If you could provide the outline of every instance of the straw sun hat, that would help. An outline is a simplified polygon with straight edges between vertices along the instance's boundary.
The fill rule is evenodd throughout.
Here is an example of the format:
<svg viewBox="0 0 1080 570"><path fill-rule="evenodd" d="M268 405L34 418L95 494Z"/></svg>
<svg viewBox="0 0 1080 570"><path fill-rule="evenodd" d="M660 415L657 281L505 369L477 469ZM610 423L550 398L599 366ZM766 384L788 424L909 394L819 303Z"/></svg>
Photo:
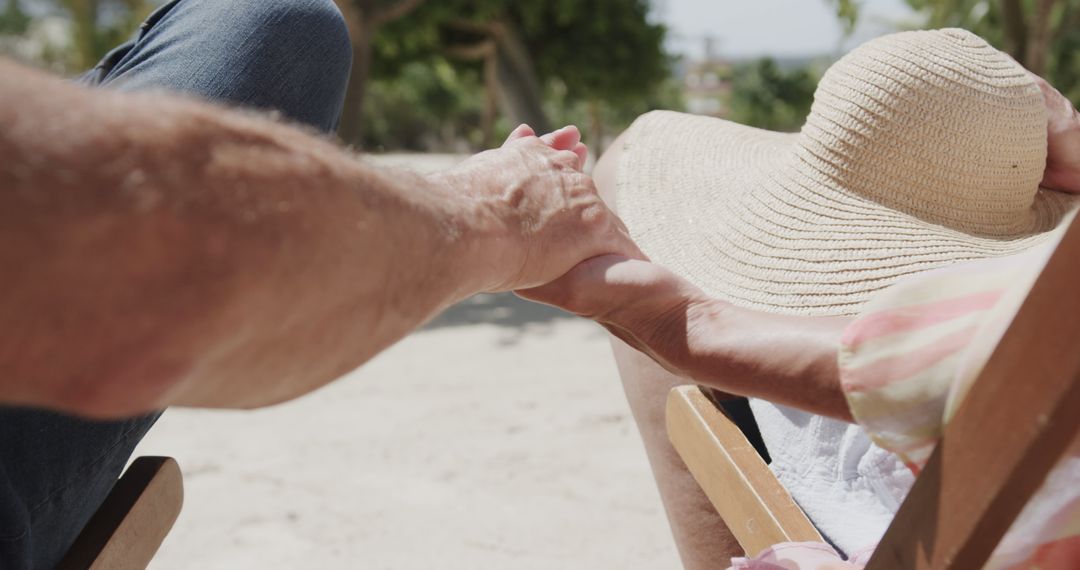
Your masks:
<svg viewBox="0 0 1080 570"><path fill-rule="evenodd" d="M821 79L808 120L799 134L784 134L756 129L718 119L667 112L646 114L628 131L619 169L617 209L637 242L652 259L686 277L712 295L739 305L777 313L823 315L853 314L871 294L908 274L956 262L1014 253L1044 240L1076 203L1071 196L1039 188L1046 161L1047 124L1042 93L1020 65L966 30L948 29L893 34L864 44L833 65Z"/></svg>

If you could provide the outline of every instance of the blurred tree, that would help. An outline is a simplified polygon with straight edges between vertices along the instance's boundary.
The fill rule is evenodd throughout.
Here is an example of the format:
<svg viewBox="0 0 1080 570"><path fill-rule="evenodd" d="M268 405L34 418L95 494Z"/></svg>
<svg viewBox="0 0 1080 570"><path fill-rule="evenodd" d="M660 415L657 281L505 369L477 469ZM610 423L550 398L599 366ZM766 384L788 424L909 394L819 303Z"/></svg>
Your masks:
<svg viewBox="0 0 1080 570"><path fill-rule="evenodd" d="M1071 19L1068 12L1076 12L1080 6L1080 2L1070 0L907 0L910 6L926 14L928 27L963 27L981 35L1007 52L1033 72L1040 74L1046 74L1048 61L1055 42ZM1077 21L1072 19L1071 24L1076 25Z"/></svg>
<svg viewBox="0 0 1080 570"><path fill-rule="evenodd" d="M444 59L431 64L424 62L410 62L405 64L394 79L374 79L368 84L364 117L364 147L372 150L398 149L421 151L440 149L464 150L481 142L482 134L476 127L480 122L484 103L475 95L481 91L480 77L472 70L460 70Z"/></svg>
<svg viewBox="0 0 1080 570"><path fill-rule="evenodd" d="M518 18L529 53L534 55L538 75L545 81L556 79L565 85L567 101L584 103L589 119L586 123L595 152L601 152L605 125L611 119L636 115L652 107L668 94L671 60L663 48L667 29L649 19L649 2L645 0L561 0L544 2L525 3Z"/></svg>
<svg viewBox="0 0 1080 570"><path fill-rule="evenodd" d="M909 5L925 16L927 28L962 27L982 36L995 46L1005 51L1031 71L1045 77L1071 99L1074 104L1080 104L1080 0L906 0ZM828 0L837 7L838 16L853 23L857 17L858 7L856 0Z"/></svg>
<svg viewBox="0 0 1080 570"><path fill-rule="evenodd" d="M741 65L735 69L732 78L732 88L728 102L729 108L728 119L754 127L780 131L794 131L801 127L810 110L817 81L815 74L805 67L785 72L770 57Z"/></svg>
<svg viewBox="0 0 1080 570"><path fill-rule="evenodd" d="M384 26L393 21L406 16L420 6L425 0L335 0L347 23L353 50L353 66L346 97L339 133L344 140L351 143L358 143L362 140L364 119L363 112L365 91L368 86L372 61L372 40Z"/></svg>
<svg viewBox="0 0 1080 570"><path fill-rule="evenodd" d="M26 32L32 19L25 12L19 0L7 0L4 10L0 15L0 35L20 35Z"/></svg>
<svg viewBox="0 0 1080 570"><path fill-rule="evenodd" d="M70 66L74 69L86 69L95 65L110 49L127 40L133 32L154 7L154 3L149 0L52 0L70 18L73 28L73 52L70 57Z"/></svg>
<svg viewBox="0 0 1080 570"><path fill-rule="evenodd" d="M553 127L544 100L555 83L562 85L565 104L592 103L595 125L600 125L608 107L623 108L638 105L653 96L669 75L669 61L663 49L665 28L648 20L648 0L554 0L542 2L523 2L511 0L444 0L423 3L404 17L382 27L374 37L374 77L385 79L395 78L408 62L424 62L431 66L442 61L480 77L485 93L481 120L486 141L492 140L496 103L512 122L524 122L544 131Z"/></svg>
<svg viewBox="0 0 1080 570"><path fill-rule="evenodd" d="M861 3L857 0L828 0L836 7L837 15L844 27L846 34L851 34L854 30L858 17L859 8Z"/></svg>

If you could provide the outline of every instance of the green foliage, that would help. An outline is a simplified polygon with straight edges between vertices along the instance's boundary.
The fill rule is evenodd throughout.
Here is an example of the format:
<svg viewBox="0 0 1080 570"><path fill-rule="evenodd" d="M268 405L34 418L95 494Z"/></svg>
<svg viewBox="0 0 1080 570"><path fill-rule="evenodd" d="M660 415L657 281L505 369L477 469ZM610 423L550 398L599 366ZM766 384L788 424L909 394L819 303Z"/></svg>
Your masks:
<svg viewBox="0 0 1080 570"><path fill-rule="evenodd" d="M525 83L553 123L574 122L597 135L614 134L640 113L656 107L681 107L678 87L671 79L671 62L664 50L665 28L649 19L649 0L549 0L530 2L515 0L427 0L414 10L376 27L372 42L371 80L364 86L367 93L360 143L369 148L440 149L462 150L462 142L476 149L485 139L481 132L486 100L483 61L450 55L450 48L474 47L492 39L493 25L514 38L535 81ZM160 0L0 0L0 33L26 34L30 21L21 8L28 7L31 14L63 17L71 24L71 39L66 52L48 58L61 71L77 72L95 64L110 49L128 39L139 23ZM401 0L340 0L355 3L363 16L386 12L401 4ZM496 139L515 126L502 117L493 124Z"/></svg>
<svg viewBox="0 0 1080 570"><path fill-rule="evenodd" d="M18 0L8 0L6 6L0 16L0 35L20 35L24 33L28 30L31 19L23 10L21 4Z"/></svg>
<svg viewBox="0 0 1080 570"><path fill-rule="evenodd" d="M736 67L732 80L732 89L729 100L729 119L750 126L779 131L794 131L801 127L810 110L818 78L806 67L794 69L786 72L780 69L774 60L767 58Z"/></svg>
<svg viewBox="0 0 1080 570"><path fill-rule="evenodd" d="M1040 45L1035 29L1040 3L1030 1L946 0L908 0L908 4L925 14L927 27L935 28L953 26L968 29L981 36L1000 49L1006 50L1027 66L1043 76L1071 99L1075 105L1080 104L1080 24L1080 0L1057 0L1049 12L1044 45ZM1036 50L1046 50L1045 62L1037 62ZM1012 37L1019 37L1023 46L1016 47ZM1008 11L1010 5L1014 12Z"/></svg>
<svg viewBox="0 0 1080 570"><path fill-rule="evenodd" d="M1049 2L1029 0L906 0L907 4L924 17L924 28L962 27L976 33L998 48L1008 52L1030 69L1042 75L1073 101L1074 105L1080 105L1080 0L1057 0ZM847 22L854 23L858 16L858 6L854 0L827 0L837 5L840 17ZM845 12L844 4L853 5L851 10ZM1046 27L1041 27L1042 15Z"/></svg>
<svg viewBox="0 0 1080 570"><path fill-rule="evenodd" d="M37 56L44 60L36 63L50 65L61 71L75 72L84 70L96 64L109 50L128 39L139 24L161 0L7 0L0 14L0 34L12 37L26 37L32 30L30 25L33 20L27 12L39 15L63 18L69 23L71 31L71 41L65 43L62 51L54 52L55 46L48 46L48 53Z"/></svg>
<svg viewBox="0 0 1080 570"><path fill-rule="evenodd" d="M516 4L533 6L531 18L521 21L529 51L535 55L538 72L542 78L558 78L566 84L569 98L578 100L599 99L616 108L639 104L656 95L656 90L669 75L669 62L662 48L666 29L647 20L648 6L643 0L563 0L559 2L530 2Z"/></svg>
<svg viewBox="0 0 1080 570"><path fill-rule="evenodd" d="M542 81L558 79L567 85L569 97L576 99L601 98L612 102L639 100L650 96L649 88L657 86L669 75L670 60L662 48L666 31L663 26L649 21L647 0L550 0L539 2L523 2L515 0L441 0L427 2L409 16L392 23L379 32L375 42L376 75L392 74L402 60L426 59L441 55L450 45L467 45L478 38L465 24L480 27L496 22L512 27L520 36Z"/></svg>
<svg viewBox="0 0 1080 570"><path fill-rule="evenodd" d="M854 31L855 26L857 23L859 10L861 3L859 0L829 0L835 7L837 15L844 27L846 33L849 34Z"/></svg>
<svg viewBox="0 0 1080 570"><path fill-rule="evenodd" d="M74 32L74 49L71 55L71 66L76 69L85 69L93 66L112 48L128 39L132 33L153 8L153 3L149 0L53 0L62 13L72 21Z"/></svg>
<svg viewBox="0 0 1080 570"><path fill-rule="evenodd" d="M648 19L648 0L550 0L531 2L512 0L430 0L407 16L386 25L376 34L373 44L373 76L381 91L389 89L385 83L418 81L418 77L402 74L412 64L451 65L456 72L476 79L473 85L457 84L456 88L472 88L470 93L443 94L443 98L458 99L472 97L479 105L483 100L482 61L450 56L452 49L474 47L492 39L491 29L501 29L518 40L539 83L537 98L544 100L545 113L559 125L571 117L583 119L572 122L586 125L600 119L605 129L618 129L638 114L665 100L674 103L669 82L671 62L663 47L666 29ZM443 121L478 121L479 108L454 107L441 117ZM400 86L392 89L420 92L421 86ZM380 103L372 96L367 105L373 109ZM416 117L399 117L406 124ZM427 114L417 107L415 115ZM393 141L381 141L389 147Z"/></svg>
<svg viewBox="0 0 1080 570"><path fill-rule="evenodd" d="M923 15L925 19L925 27L930 28L959 27L967 29L979 35L999 48L1004 47L1005 36L1001 11L1001 2L997 0L990 2L983 0L907 0L908 5Z"/></svg>
<svg viewBox="0 0 1080 570"><path fill-rule="evenodd" d="M371 82L368 89L364 120L364 147L377 150L389 148L417 151L452 148L457 141L466 140L474 146L480 144L481 134L478 127L482 110L480 98L475 95L481 90L479 77L475 70L458 69L445 59L437 59L430 62L410 62L403 65L392 79L378 79Z"/></svg>
<svg viewBox="0 0 1080 570"><path fill-rule="evenodd" d="M1049 66L1048 80L1070 99L1074 106L1080 107L1080 26L1068 26L1059 36L1050 57Z"/></svg>

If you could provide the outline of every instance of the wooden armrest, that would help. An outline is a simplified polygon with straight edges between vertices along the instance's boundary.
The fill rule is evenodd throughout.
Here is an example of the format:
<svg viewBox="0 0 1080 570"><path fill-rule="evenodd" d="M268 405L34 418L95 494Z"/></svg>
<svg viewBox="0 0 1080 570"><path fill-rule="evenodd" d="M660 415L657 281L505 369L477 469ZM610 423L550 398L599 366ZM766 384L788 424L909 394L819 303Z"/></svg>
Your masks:
<svg viewBox="0 0 1080 570"><path fill-rule="evenodd" d="M974 385L947 426L940 441L875 552L866 569L963 570L982 567L1029 500L1037 492L1052 469L1080 434L1080 349L1080 264L1080 216L1073 221Z"/></svg>
<svg viewBox="0 0 1080 570"><path fill-rule="evenodd" d="M175 459L163 457L140 457L132 463L78 537L58 568L62 570L105 569L122 568L126 569L145 568L154 556L178 517L183 501L182 475Z"/></svg>
<svg viewBox="0 0 1080 570"><path fill-rule="evenodd" d="M753 556L768 547L781 542L823 541L822 537L777 479L738 427L695 386L681 386L669 392L666 409L667 432L670 440L694 477L746 553Z"/></svg>

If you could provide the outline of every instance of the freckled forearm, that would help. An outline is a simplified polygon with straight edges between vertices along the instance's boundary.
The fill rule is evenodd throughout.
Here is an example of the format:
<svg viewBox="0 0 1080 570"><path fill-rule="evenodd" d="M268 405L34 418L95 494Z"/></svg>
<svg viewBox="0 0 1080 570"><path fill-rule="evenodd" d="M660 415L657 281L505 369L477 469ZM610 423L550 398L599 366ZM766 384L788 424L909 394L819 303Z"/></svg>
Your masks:
<svg viewBox="0 0 1080 570"><path fill-rule="evenodd" d="M778 316L742 309L683 288L664 286L634 291L634 299L619 304L622 308L608 319L607 327L623 340L646 353L670 370L695 382L733 394L764 399L849 421L851 416L839 383L837 356L840 335L848 320Z"/></svg>
<svg viewBox="0 0 1080 570"><path fill-rule="evenodd" d="M702 334L694 335L703 340L699 367L705 383L742 395L764 399L851 422L851 415L840 385L837 352L841 335L848 319L796 317L773 315L736 308L730 308L722 312L722 318L710 320L711 315L705 314ZM722 359L726 364L726 369L713 369L707 364Z"/></svg>
<svg viewBox="0 0 1080 570"><path fill-rule="evenodd" d="M8 276L0 284L0 315L5 331L0 339L0 402L55 407L99 416L133 413L169 404L250 407L296 397L354 368L475 286L457 266L467 252L468 215L443 189L418 176L370 169L331 144L287 126L170 97L91 92L0 62L0 101L20 101L0 108L0 262Z"/></svg>

